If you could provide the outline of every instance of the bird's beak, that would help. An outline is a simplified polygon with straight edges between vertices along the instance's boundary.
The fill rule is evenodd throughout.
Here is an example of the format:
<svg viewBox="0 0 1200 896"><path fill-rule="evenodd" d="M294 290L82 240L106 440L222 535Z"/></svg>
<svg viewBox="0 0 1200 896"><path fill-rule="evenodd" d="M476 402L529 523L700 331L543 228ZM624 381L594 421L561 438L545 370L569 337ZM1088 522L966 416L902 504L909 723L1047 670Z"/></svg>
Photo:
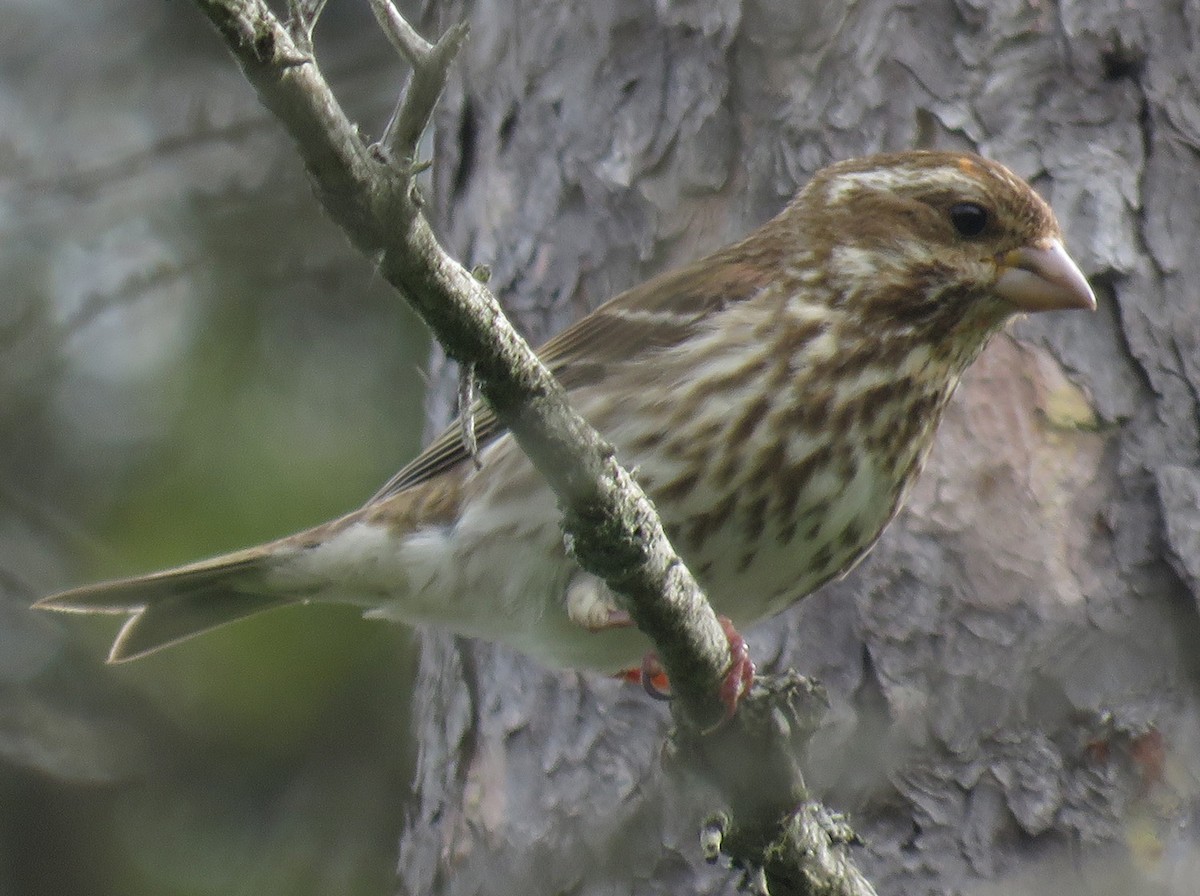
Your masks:
<svg viewBox="0 0 1200 896"><path fill-rule="evenodd" d="M1085 277L1070 257L1059 239L1049 239L1010 251L998 257L997 293L1019 310L1029 312L1077 309L1096 310L1096 298Z"/></svg>

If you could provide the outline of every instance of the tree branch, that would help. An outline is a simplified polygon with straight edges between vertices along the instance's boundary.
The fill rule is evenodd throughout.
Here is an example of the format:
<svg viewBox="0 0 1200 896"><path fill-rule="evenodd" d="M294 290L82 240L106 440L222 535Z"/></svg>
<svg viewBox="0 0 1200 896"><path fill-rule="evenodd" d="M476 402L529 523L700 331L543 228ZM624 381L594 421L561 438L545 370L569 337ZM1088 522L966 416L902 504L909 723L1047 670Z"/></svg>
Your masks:
<svg viewBox="0 0 1200 896"><path fill-rule="evenodd" d="M583 568L603 579L621 599L640 630L652 640L671 679L677 728L673 749L719 790L737 822L709 826L706 847L715 855L724 852L748 872L747 882L783 894L869 896L873 892L844 856L853 834L807 797L796 759L812 731L812 694L791 677L753 692L736 715L712 735L712 724L725 714L717 694L732 659L726 635L694 579L669 543L652 504L614 457L614 449L567 404L565 392L513 328L488 288L441 249L425 217L415 179L421 169L416 146L445 85L448 68L467 33L464 24L451 28L433 45L423 40L386 0L371 0L377 19L414 72L380 144L367 146L340 107L316 66L308 36L321 3L301 3L299 46L261 0L195 0L217 27L259 97L291 133L325 209L416 309L450 356L473 371L481 392L557 495L575 557Z"/></svg>
<svg viewBox="0 0 1200 896"><path fill-rule="evenodd" d="M727 810L711 814L701 829L701 847L710 863L726 854L743 873L741 888L763 896L875 896L875 890L848 857L849 847L860 842L846 821L811 798L803 782L799 761L829 706L822 686L790 671L758 680L730 723L707 735L684 727L672 732L666 764L683 792L696 792L699 786L711 789Z"/></svg>

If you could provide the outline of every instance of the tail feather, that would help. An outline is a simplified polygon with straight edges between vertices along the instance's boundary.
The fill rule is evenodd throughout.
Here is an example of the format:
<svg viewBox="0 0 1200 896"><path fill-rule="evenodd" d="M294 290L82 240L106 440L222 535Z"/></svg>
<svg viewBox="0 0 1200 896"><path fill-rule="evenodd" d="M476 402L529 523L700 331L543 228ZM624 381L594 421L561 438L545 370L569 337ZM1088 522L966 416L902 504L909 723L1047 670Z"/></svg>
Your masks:
<svg viewBox="0 0 1200 896"><path fill-rule="evenodd" d="M148 575L80 587L46 597L34 604L34 608L65 612L131 614L112 647L108 660L112 664L135 659L217 627L270 609L296 602L297 598L272 594L263 587L262 574L267 553L260 549L252 549Z"/></svg>
<svg viewBox="0 0 1200 896"><path fill-rule="evenodd" d="M291 598L241 593L227 589L209 588L189 593L170 594L138 611L125 624L113 644L108 657L108 663L120 663L136 659L215 628L261 612L295 602Z"/></svg>

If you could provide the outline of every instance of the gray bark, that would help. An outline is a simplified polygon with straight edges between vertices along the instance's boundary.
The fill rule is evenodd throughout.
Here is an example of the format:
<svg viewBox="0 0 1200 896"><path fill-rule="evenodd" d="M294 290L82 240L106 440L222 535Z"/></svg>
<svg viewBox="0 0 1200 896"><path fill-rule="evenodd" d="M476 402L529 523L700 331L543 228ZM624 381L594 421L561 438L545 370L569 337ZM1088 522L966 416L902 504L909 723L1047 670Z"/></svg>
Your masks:
<svg viewBox="0 0 1200 896"><path fill-rule="evenodd" d="M1192 4L925 4L635 3L480 3L440 14L470 18L473 35L439 114L435 208L451 252L493 268L491 284L536 341L626 285L724 242L766 219L822 163L869 151L919 146L975 148L1031 178L1055 207L1074 253L1099 290L1100 312L1024 322L994 344L971 372L943 426L934 458L907 509L860 569L750 634L760 664L795 667L826 682L835 707L811 759L810 781L832 807L846 810L867 844L860 855L881 892L1186 892L1194 880L1198 713L1195 668L1198 545L1197 312L1188 284L1199 262L1186 246L1196 223L1195 43L1199 13ZM402 892L721 892L728 873L697 862L696 816L663 781L658 758L665 713L621 684L544 670L502 650L426 634L417 699L420 741L415 805L400 844Z"/></svg>

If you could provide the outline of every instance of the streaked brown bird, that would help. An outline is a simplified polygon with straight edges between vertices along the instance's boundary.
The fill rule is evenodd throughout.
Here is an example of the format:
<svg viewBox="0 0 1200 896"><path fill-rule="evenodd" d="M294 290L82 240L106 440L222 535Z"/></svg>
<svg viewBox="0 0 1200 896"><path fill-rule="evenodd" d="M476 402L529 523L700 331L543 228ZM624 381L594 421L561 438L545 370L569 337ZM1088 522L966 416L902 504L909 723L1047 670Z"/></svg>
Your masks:
<svg viewBox="0 0 1200 896"><path fill-rule="evenodd" d="M909 152L844 161L821 171L778 216L738 243L619 295L547 343L539 353L569 391L574 406L611 441L656 504L675 546L719 612L741 626L786 608L861 559L899 508L925 459L942 412L964 370L1005 322L1018 313L1095 308L1094 294L1068 254L1052 211L1027 184L1000 165L969 154ZM496 417L481 408L477 416L480 468L472 462L457 427L447 430L364 506L333 522L267 544L150 575L76 588L38 601L42 609L129 614L108 659L128 661L236 619L286 604L313 601L349 602L377 616L504 642L550 664L613 671L633 667L649 646L603 583L580 569L565 549L556 500Z"/></svg>

